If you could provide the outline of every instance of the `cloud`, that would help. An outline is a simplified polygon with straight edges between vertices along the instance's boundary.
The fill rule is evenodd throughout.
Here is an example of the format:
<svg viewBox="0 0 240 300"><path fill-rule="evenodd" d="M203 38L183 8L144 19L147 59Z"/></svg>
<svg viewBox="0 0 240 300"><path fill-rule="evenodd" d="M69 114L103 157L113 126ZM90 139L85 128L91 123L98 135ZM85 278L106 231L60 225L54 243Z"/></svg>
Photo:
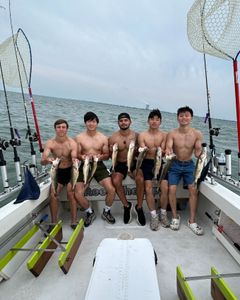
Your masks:
<svg viewBox="0 0 240 300"><path fill-rule="evenodd" d="M69 98L92 100L110 103L119 103L130 106L144 107L146 102L152 107L157 107L166 111L175 112L180 105L190 105L200 115L205 115L206 107L206 96L203 63L202 55L191 48L187 38L187 13L193 2L192 0L184 1L174 0L166 2L154 0L126 0L116 1L112 0L64 1L41 1L19 0L12 3L12 12L15 28L22 27L31 42L33 57L33 90L38 94ZM216 117L235 119L231 63L218 59L208 57L208 68L210 91ZM5 16L0 20L0 26L5 29L0 33L1 41L9 35L9 22L5 12L0 10L0 14Z"/></svg>

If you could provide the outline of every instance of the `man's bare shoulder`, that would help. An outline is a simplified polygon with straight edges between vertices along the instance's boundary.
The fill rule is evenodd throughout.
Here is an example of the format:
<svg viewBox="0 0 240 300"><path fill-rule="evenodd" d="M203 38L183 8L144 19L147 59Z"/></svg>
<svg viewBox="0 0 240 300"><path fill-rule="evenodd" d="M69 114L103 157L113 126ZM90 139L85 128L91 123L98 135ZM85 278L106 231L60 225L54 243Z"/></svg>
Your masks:
<svg viewBox="0 0 240 300"><path fill-rule="evenodd" d="M202 138L203 136L202 132L200 130L193 128L193 132L197 139L198 138Z"/></svg>
<svg viewBox="0 0 240 300"><path fill-rule="evenodd" d="M73 139L78 142L80 140L85 136L86 136L86 132L83 132L79 134Z"/></svg>

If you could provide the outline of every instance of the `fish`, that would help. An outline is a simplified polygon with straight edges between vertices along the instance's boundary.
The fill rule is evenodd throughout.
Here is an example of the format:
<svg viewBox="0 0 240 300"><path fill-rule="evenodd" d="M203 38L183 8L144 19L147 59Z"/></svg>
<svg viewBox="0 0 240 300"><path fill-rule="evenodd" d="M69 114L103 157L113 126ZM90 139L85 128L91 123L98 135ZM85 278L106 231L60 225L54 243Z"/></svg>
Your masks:
<svg viewBox="0 0 240 300"><path fill-rule="evenodd" d="M92 164L90 177L88 179L87 184L90 184L91 181L94 176L94 175L96 171L99 159L97 156L93 156L93 160Z"/></svg>
<svg viewBox="0 0 240 300"><path fill-rule="evenodd" d="M137 173L140 168L142 164L142 162L144 158L145 157L148 150L149 149L145 146L146 147L139 147L138 151L139 153L137 158L136 167L136 171Z"/></svg>
<svg viewBox="0 0 240 300"><path fill-rule="evenodd" d="M90 160L89 156L86 156L85 161L84 159L83 170L83 174L84 184L86 185L88 181L90 169Z"/></svg>
<svg viewBox="0 0 240 300"><path fill-rule="evenodd" d="M198 182L198 180L200 177L203 169L205 165L205 162L207 158L207 154L206 151L203 150L199 156L197 160L197 163L196 164L194 178L195 176L194 183L196 186Z"/></svg>
<svg viewBox="0 0 240 300"><path fill-rule="evenodd" d="M112 171L115 171L115 168L117 160L118 150L119 148L117 143L116 142L113 146L112 157Z"/></svg>
<svg viewBox="0 0 240 300"><path fill-rule="evenodd" d="M50 176L52 184L52 188L55 195L57 191L58 182L57 181L57 170L61 161L61 159L60 158L56 158L56 159L52 161L52 165L50 171Z"/></svg>
<svg viewBox="0 0 240 300"><path fill-rule="evenodd" d="M72 165L71 173L71 177L72 191L74 191L76 183L77 183L77 181L79 174L79 167L80 165L78 161L74 161L74 163Z"/></svg>
<svg viewBox="0 0 240 300"><path fill-rule="evenodd" d="M166 162L163 168L163 170L160 177L159 181L159 185L161 182L166 176L173 162L176 158L176 154L172 153L170 154L165 156L166 160Z"/></svg>
<svg viewBox="0 0 240 300"><path fill-rule="evenodd" d="M157 147L155 156L154 167L153 172L154 176L153 179L157 179L157 177L161 168L162 162L162 151L161 147Z"/></svg>
<svg viewBox="0 0 240 300"><path fill-rule="evenodd" d="M135 149L135 140L132 140L129 145L127 156L127 162L128 172L131 172L131 168L133 160Z"/></svg>

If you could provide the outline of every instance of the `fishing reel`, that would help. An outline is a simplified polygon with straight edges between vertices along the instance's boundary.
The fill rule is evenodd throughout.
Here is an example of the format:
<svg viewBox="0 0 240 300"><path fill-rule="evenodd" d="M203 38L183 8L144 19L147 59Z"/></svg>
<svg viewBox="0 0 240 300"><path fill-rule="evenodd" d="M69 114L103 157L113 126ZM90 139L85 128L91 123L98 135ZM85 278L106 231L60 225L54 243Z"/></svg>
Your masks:
<svg viewBox="0 0 240 300"><path fill-rule="evenodd" d="M210 135L213 136L218 136L220 132L220 128L211 128L209 131Z"/></svg>
<svg viewBox="0 0 240 300"><path fill-rule="evenodd" d="M29 136L29 140L30 142L34 142L38 141L38 136L36 132L35 131L32 135L31 132L32 131L28 130L25 137L27 139Z"/></svg>
<svg viewBox="0 0 240 300"><path fill-rule="evenodd" d="M15 146L20 146L21 144L21 140L16 138L15 139L11 139L10 141L10 145L14 147Z"/></svg>
<svg viewBox="0 0 240 300"><path fill-rule="evenodd" d="M0 148L2 148L2 150L6 150L9 146L9 142L4 139L1 139L0 137Z"/></svg>

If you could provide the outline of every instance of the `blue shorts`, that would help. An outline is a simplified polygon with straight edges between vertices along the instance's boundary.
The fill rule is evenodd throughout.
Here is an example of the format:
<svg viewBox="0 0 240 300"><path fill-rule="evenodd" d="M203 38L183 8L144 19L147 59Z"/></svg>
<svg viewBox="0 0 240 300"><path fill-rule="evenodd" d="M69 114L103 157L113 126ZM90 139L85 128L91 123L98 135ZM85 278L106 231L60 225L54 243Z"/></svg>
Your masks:
<svg viewBox="0 0 240 300"><path fill-rule="evenodd" d="M194 180L194 176L195 166L192 160L188 161L184 161L174 160L169 170L168 175L168 179L169 185L178 185L179 181L180 183L181 178L183 178L183 184L185 185L189 185L193 184Z"/></svg>

